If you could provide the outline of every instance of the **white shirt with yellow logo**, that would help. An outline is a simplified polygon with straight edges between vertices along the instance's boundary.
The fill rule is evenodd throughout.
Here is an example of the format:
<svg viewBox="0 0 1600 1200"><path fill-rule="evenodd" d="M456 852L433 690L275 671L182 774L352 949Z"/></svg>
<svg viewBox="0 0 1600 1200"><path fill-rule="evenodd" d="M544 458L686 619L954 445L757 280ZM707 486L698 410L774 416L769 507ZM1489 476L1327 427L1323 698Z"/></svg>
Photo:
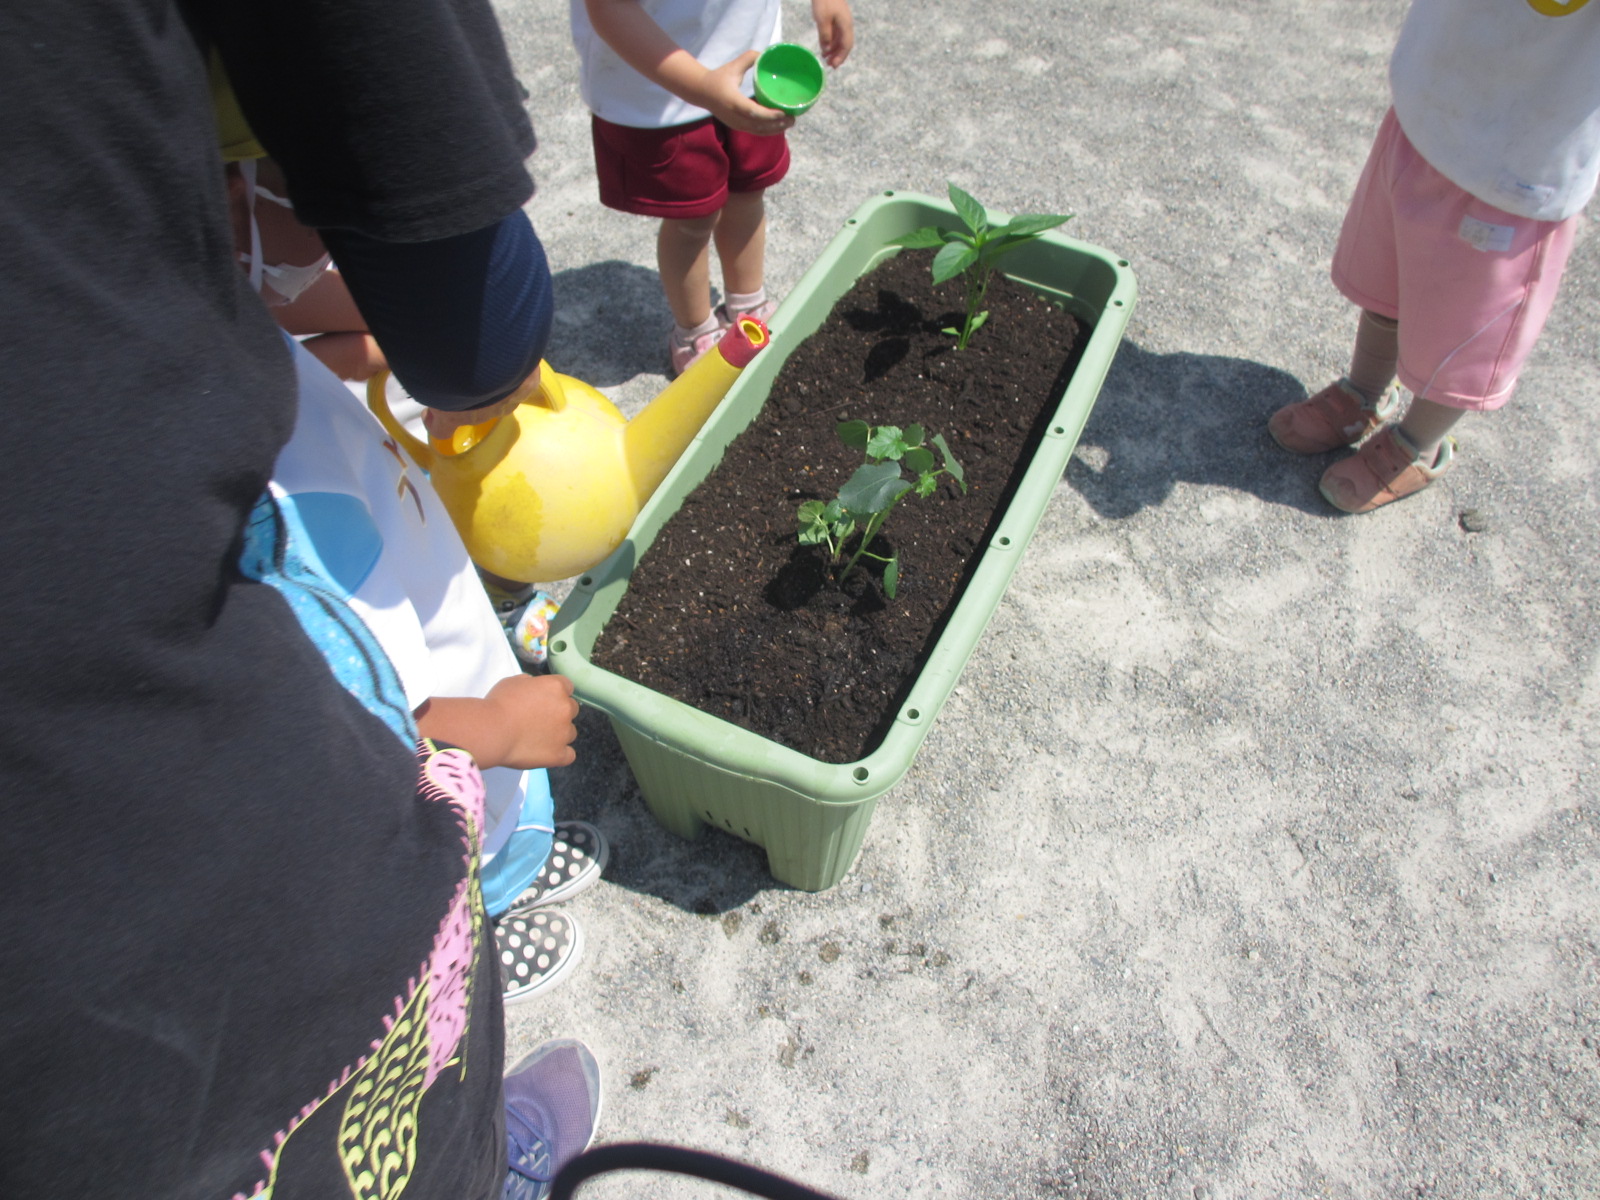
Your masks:
<svg viewBox="0 0 1600 1200"><path fill-rule="evenodd" d="M1600 174L1600 0L1413 0L1391 61L1390 77L1397 120L1414 147L1444 176L1483 201L1515 214L1542 220L1561 220L1582 209L1595 191Z"/></svg>

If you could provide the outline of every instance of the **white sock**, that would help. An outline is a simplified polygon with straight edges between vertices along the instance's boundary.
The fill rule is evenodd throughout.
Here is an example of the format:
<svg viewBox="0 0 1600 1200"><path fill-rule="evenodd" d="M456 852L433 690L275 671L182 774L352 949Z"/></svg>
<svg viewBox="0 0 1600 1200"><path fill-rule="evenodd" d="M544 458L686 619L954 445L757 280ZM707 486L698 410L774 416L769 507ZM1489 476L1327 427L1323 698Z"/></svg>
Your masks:
<svg viewBox="0 0 1600 1200"><path fill-rule="evenodd" d="M674 337L680 345L686 345L695 338L715 331L720 327L714 312L703 321L691 329L674 324Z"/></svg>
<svg viewBox="0 0 1600 1200"><path fill-rule="evenodd" d="M764 286L749 294L726 293L724 299L724 308L731 319L754 310L766 302L767 297Z"/></svg>

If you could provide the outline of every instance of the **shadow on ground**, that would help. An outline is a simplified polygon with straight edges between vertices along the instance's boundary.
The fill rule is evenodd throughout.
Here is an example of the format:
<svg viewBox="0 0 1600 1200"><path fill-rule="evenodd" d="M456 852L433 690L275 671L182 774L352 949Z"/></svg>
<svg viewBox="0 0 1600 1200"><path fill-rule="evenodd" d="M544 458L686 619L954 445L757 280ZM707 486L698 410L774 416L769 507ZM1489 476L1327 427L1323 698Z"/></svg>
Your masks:
<svg viewBox="0 0 1600 1200"><path fill-rule="evenodd" d="M667 367L666 337L672 322L656 271L617 260L609 260L554 273L555 324L547 361L558 371L601 388L619 386L640 375L661 375Z"/></svg>
<svg viewBox="0 0 1600 1200"><path fill-rule="evenodd" d="M573 766L550 772L558 819L586 820L600 828L612 850L604 875L607 883L637 893L654 896L686 912L715 916L738 909L764 891L785 888L769 874L765 850L709 826L693 842L675 836L654 820L629 771L620 746L604 714L585 707L578 718L578 761Z"/></svg>
<svg viewBox="0 0 1600 1200"><path fill-rule="evenodd" d="M1164 502L1179 481L1229 488L1317 516L1338 516L1318 495L1316 485L1322 471L1337 455L1301 458L1278 448L1264 428L1269 415L1284 404L1305 398L1308 392L1298 379L1282 370L1244 359L1188 353L1156 354L1126 341L1121 346L1066 471L1066 478L1102 518L1122 518Z"/></svg>

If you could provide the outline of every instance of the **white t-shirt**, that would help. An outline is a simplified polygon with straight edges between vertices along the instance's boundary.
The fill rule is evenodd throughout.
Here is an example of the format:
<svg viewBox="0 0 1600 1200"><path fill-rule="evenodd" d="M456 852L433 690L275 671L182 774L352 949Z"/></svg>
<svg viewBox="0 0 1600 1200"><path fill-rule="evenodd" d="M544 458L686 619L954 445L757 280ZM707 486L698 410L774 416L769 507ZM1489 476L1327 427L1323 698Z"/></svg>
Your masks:
<svg viewBox="0 0 1600 1200"><path fill-rule="evenodd" d="M1541 220L1562 220L1585 207L1600 176L1600 0L1413 0L1390 63L1390 78L1396 115L1402 129L1421 155L1444 176L1482 201L1515 214Z"/></svg>
<svg viewBox="0 0 1600 1200"><path fill-rule="evenodd" d="M594 32L583 0L569 0L573 40L581 61L580 87L583 99L593 113L612 123L641 128L664 128L697 121L709 115L705 109L687 103L634 71ZM669 37L710 70L721 66L748 51L764 49L780 39L780 0L638 0L640 7L660 25ZM743 82L746 96L754 94L749 73Z"/></svg>
<svg viewBox="0 0 1600 1200"><path fill-rule="evenodd" d="M294 349L300 394L295 429L275 464L273 481L293 506L326 569L350 596L349 606L369 629L393 665L412 710L431 696L481 697L499 680L519 674L520 667L447 512L424 474L347 387L296 342ZM515 828L528 786L524 771L507 768L485 770L486 813L482 847L486 859L502 846Z"/></svg>

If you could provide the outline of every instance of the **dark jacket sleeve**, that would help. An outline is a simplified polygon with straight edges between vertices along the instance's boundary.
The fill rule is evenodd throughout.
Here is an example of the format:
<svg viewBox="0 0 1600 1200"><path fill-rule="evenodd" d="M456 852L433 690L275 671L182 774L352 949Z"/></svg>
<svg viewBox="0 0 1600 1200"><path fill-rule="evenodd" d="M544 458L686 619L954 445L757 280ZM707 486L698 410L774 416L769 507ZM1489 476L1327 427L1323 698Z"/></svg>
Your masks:
<svg viewBox="0 0 1600 1200"><path fill-rule="evenodd" d="M269 154L283 167L296 213L309 226L352 230L385 241L430 241L485 228L525 203L533 189L523 163L536 144L490 0L189 0L188 8L201 36L216 46L250 128Z"/></svg>
<svg viewBox="0 0 1600 1200"><path fill-rule="evenodd" d="M384 242L345 230L324 230L324 239L370 329L384 351L397 378L419 403L455 412L487 405L508 396L538 364L548 343L553 309L551 279L543 249L526 215L520 209L490 227L444 239L417 243Z"/></svg>
<svg viewBox="0 0 1600 1200"><path fill-rule="evenodd" d="M239 105L257 139L283 169L297 218L320 230L374 336L406 390L429 407L459 411L491 403L509 394L539 362L550 332L551 284L543 249L521 209L534 187L523 163L535 143L490 0L190 0L192 19L223 61Z"/></svg>

